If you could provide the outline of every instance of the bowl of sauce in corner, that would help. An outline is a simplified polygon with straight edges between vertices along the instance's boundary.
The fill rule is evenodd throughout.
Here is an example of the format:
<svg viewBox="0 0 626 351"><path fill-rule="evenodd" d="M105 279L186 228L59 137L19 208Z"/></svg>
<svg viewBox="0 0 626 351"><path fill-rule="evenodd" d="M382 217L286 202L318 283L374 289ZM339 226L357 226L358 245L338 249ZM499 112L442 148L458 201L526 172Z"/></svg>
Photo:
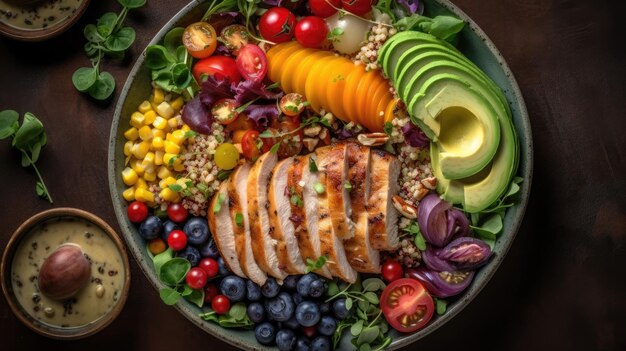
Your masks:
<svg viewBox="0 0 626 351"><path fill-rule="evenodd" d="M59 35L76 23L83 13L91 0L0 0L0 34L17 40L26 41L41 41Z"/></svg>
<svg viewBox="0 0 626 351"><path fill-rule="evenodd" d="M94 334L107 326L119 315L126 301L130 284L130 266L123 242L114 230L100 218L88 212L72 208L56 208L36 214L25 222L14 232L5 249L0 268L2 290L11 310L22 323L39 334L56 339L78 339Z"/></svg>

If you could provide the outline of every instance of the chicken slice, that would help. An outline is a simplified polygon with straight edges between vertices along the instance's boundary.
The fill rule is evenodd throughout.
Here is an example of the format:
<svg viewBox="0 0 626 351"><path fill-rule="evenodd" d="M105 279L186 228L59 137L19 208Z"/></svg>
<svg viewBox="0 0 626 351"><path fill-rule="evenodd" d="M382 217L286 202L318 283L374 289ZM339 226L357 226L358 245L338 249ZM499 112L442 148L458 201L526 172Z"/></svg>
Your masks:
<svg viewBox="0 0 626 351"><path fill-rule="evenodd" d="M366 206L367 210L371 244L374 249L383 250L394 250L399 244L397 223L398 221L398 214L392 202L392 196L398 193L399 188L397 180L400 173L400 163L396 157L382 150L372 149L371 152L370 191L370 195Z"/></svg>

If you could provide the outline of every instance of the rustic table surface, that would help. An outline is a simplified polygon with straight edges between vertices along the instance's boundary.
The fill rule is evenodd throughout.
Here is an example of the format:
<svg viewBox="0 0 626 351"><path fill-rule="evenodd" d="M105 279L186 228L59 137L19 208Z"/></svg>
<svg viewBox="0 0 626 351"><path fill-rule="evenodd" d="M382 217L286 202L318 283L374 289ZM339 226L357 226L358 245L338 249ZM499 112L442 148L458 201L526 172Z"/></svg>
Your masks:
<svg viewBox="0 0 626 351"><path fill-rule="evenodd" d="M535 149L535 169L529 206L518 236L499 270L478 297L452 321L408 349L559 350L626 350L626 280L626 136L626 48L621 19L626 10L624 1L546 0L454 0L456 4L478 23L501 51L515 75L525 99L532 125ZM188 0L149 0L145 7L129 15L128 22L137 29L137 40L124 64L104 63L119 85L111 102L99 104L74 91L70 78L75 69L89 64L84 54L82 28L107 11L119 11L116 1L93 1L79 23L58 38L41 43L20 43L0 37L0 108L34 112L45 124L49 140L38 165L54 198L54 206L34 194L35 173L19 166L20 156L5 142L0 142L0 178L2 201L0 208L0 247L4 247L17 226L38 211L61 206L77 207L95 213L117 228L107 181L107 145L115 103L134 60L153 35ZM4 299L0 299L0 338L3 350L28 349L106 350L117 348L139 350L232 350L231 346L197 328L174 309L166 306L131 258L133 280L125 309L115 322L99 334L80 341L60 342L43 338L23 326L10 311Z"/></svg>

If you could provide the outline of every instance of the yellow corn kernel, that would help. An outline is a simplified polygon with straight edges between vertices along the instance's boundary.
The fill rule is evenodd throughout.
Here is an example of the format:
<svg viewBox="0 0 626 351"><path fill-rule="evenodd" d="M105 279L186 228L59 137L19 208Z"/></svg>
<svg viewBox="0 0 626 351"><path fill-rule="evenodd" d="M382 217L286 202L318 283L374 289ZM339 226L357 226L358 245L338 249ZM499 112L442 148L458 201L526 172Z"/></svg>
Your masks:
<svg viewBox="0 0 626 351"><path fill-rule="evenodd" d="M154 164L157 166L163 165L163 159L164 151L160 150L156 150L155 153Z"/></svg>
<svg viewBox="0 0 626 351"><path fill-rule="evenodd" d="M150 110L144 114L145 119L144 122L145 125L149 125L153 123L157 116L156 112L154 110Z"/></svg>
<svg viewBox="0 0 626 351"><path fill-rule="evenodd" d="M155 172L145 172L143 176L144 180L148 181L146 182L151 182L155 181L157 176Z"/></svg>
<svg viewBox="0 0 626 351"><path fill-rule="evenodd" d="M167 120L164 118L160 116L157 116L154 122L152 123L154 127L158 129L163 130L168 126Z"/></svg>
<svg viewBox="0 0 626 351"><path fill-rule="evenodd" d="M133 146L132 152L134 157L138 159L143 159L145 156L150 150L151 143L147 141L143 141L139 143L135 143Z"/></svg>
<svg viewBox="0 0 626 351"><path fill-rule="evenodd" d="M132 127L130 128L124 132L124 136L127 140L131 141L135 141L139 136L138 131L138 129L134 127Z"/></svg>
<svg viewBox="0 0 626 351"><path fill-rule="evenodd" d="M139 178L137 181L136 185L135 183L135 188L137 189L139 188L148 189L148 187L147 183L143 178Z"/></svg>
<svg viewBox="0 0 626 351"><path fill-rule="evenodd" d="M157 177L160 179L164 179L172 176L172 173L166 166L162 165L158 168L157 175Z"/></svg>
<svg viewBox="0 0 626 351"><path fill-rule="evenodd" d="M168 153L167 152L163 154L163 164L170 166L173 166L174 162L179 158L179 156L174 154ZM175 160L172 160L173 159Z"/></svg>
<svg viewBox="0 0 626 351"><path fill-rule="evenodd" d="M122 172L122 178L124 183L129 186L136 184L138 177L137 172L130 167L126 167Z"/></svg>
<svg viewBox="0 0 626 351"><path fill-rule="evenodd" d="M125 190L122 193L123 198L127 201L131 201L135 200L135 189L134 187L130 187Z"/></svg>
<svg viewBox="0 0 626 351"><path fill-rule="evenodd" d="M132 150L134 143L133 141L127 141L124 145L124 155L127 156L131 156L132 154Z"/></svg>
<svg viewBox="0 0 626 351"><path fill-rule="evenodd" d="M181 128L182 131L185 132L190 131L191 129L188 125L184 124L183 125Z"/></svg>
<svg viewBox="0 0 626 351"><path fill-rule="evenodd" d="M162 138L160 137L154 137L152 140L152 148L156 150L160 150L163 148L164 144L164 142Z"/></svg>
<svg viewBox="0 0 626 351"><path fill-rule="evenodd" d="M150 103L158 105L159 104L163 102L165 97L164 92L159 88L155 88L152 93L149 99L150 101Z"/></svg>
<svg viewBox="0 0 626 351"><path fill-rule="evenodd" d="M132 126L138 129L142 126L143 126L145 120L145 116L140 112L135 112L131 115L130 122L131 126Z"/></svg>
<svg viewBox="0 0 626 351"><path fill-rule="evenodd" d="M150 169L154 170L154 166L155 154L154 152L148 152L142 161L142 168L143 166L146 171L149 171Z"/></svg>
<svg viewBox="0 0 626 351"><path fill-rule="evenodd" d="M170 106L175 110L177 111L181 109L184 103L184 100L182 96L180 96L174 100L171 103L170 101Z"/></svg>
<svg viewBox="0 0 626 351"><path fill-rule="evenodd" d="M185 168L183 164L183 160L180 158L176 158L173 165L173 169L177 172L181 172L185 170Z"/></svg>
<svg viewBox="0 0 626 351"><path fill-rule="evenodd" d="M166 135L165 131L159 129L153 128L152 131L153 138L158 137L159 137L164 140L166 136Z"/></svg>
<svg viewBox="0 0 626 351"><path fill-rule="evenodd" d="M142 140L147 141L152 139L152 131L150 127L146 125L142 126L144 127L139 128L138 133L138 134L141 139Z"/></svg>
<svg viewBox="0 0 626 351"><path fill-rule="evenodd" d="M142 165L142 160L136 159L133 158L130 162L130 165L132 169L136 172L138 176L142 176L145 170L143 166Z"/></svg>
<svg viewBox="0 0 626 351"><path fill-rule="evenodd" d="M159 186L163 189L163 188L167 188L169 185L174 184L176 183L176 179L172 176L170 176L163 179L159 182Z"/></svg>
<svg viewBox="0 0 626 351"><path fill-rule="evenodd" d="M164 101L160 103L159 103L157 107L155 109L158 115L163 117L167 119L169 119L173 117L175 113L174 109L172 108L170 104Z"/></svg>
<svg viewBox="0 0 626 351"><path fill-rule="evenodd" d="M139 188L135 190L135 199L139 201L148 202L154 202L154 194L148 190L143 188Z"/></svg>
<svg viewBox="0 0 626 351"><path fill-rule="evenodd" d="M144 100L139 106L138 108L139 112L143 113L144 114L152 109L150 102L146 100Z"/></svg>
<svg viewBox="0 0 626 351"><path fill-rule="evenodd" d="M172 190L169 188L165 188L161 190L159 194L163 200L173 202L179 202L180 200L180 195L176 192Z"/></svg>
<svg viewBox="0 0 626 351"><path fill-rule="evenodd" d="M178 118L174 117L169 119L168 120L168 126L172 129L177 129L178 127Z"/></svg>
<svg viewBox="0 0 626 351"><path fill-rule="evenodd" d="M171 141L166 141L168 140L164 141L164 149L166 153L175 154L179 154L181 149L181 147L175 143Z"/></svg>
<svg viewBox="0 0 626 351"><path fill-rule="evenodd" d="M179 130L172 131L170 140L180 146L181 145L182 145L185 139L185 133L184 131L179 129Z"/></svg>

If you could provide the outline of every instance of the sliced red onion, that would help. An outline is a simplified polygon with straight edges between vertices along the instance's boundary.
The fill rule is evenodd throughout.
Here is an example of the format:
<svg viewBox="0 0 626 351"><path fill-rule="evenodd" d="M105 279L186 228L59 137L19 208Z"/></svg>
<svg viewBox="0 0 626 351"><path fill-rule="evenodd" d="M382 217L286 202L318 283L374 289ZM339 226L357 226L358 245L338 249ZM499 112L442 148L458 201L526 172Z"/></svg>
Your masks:
<svg viewBox="0 0 626 351"><path fill-rule="evenodd" d="M469 222L462 212L453 208L451 204L441 199L435 194L429 194L420 202L418 214L418 224L423 235L427 242L437 247L445 246L453 237L466 235L469 231Z"/></svg>
<svg viewBox="0 0 626 351"><path fill-rule="evenodd" d="M467 288L473 279L475 272L473 271L457 271L447 272L449 271L438 272L423 268L419 268L415 269L408 269L406 273L408 277L415 279L421 282L428 291L431 294L437 297L444 298L457 295Z"/></svg>
<svg viewBox="0 0 626 351"><path fill-rule="evenodd" d="M212 125L214 120L209 107L201 101L200 94L185 104L182 115L183 122L189 126L193 130L199 133L206 134L210 134L212 131Z"/></svg>
<svg viewBox="0 0 626 351"><path fill-rule="evenodd" d="M433 248L432 246L428 246L426 250L422 254L422 258L426 266L430 269L437 272L444 271L455 271L456 267L446 260L439 257L439 255L443 249L439 248L440 249Z"/></svg>
<svg viewBox="0 0 626 351"><path fill-rule="evenodd" d="M459 210L455 208L451 208L448 212L447 224L448 228L448 235L450 238L455 237L466 237L469 233L469 220L464 213Z"/></svg>
<svg viewBox="0 0 626 351"><path fill-rule="evenodd" d="M410 146L424 148L428 146L430 141L420 128L416 126L409 121L401 129L404 136L405 140Z"/></svg>
<svg viewBox="0 0 626 351"><path fill-rule="evenodd" d="M483 241L475 238L467 237L462 237L454 240L439 252L437 256L440 258L449 262L458 269L475 269L485 264L493 254L489 246Z"/></svg>

